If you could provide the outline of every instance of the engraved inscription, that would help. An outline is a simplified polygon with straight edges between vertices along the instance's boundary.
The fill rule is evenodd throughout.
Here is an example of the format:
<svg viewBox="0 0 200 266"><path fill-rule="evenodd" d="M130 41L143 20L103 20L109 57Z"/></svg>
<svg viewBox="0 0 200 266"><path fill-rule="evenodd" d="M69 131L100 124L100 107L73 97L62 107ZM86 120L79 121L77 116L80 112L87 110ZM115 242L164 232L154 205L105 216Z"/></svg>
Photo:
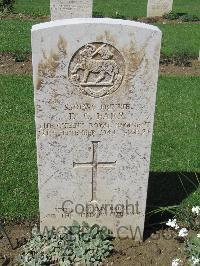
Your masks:
<svg viewBox="0 0 200 266"><path fill-rule="evenodd" d="M122 83L125 73L125 63L124 59L121 54L116 48L109 44L103 43L90 43L81 48L75 53L70 62L68 71L69 79L74 85L80 89L83 94L96 98L97 98L112 94L114 92L119 88Z"/></svg>
<svg viewBox="0 0 200 266"><path fill-rule="evenodd" d="M107 135L116 135L117 131L119 129L123 131L125 136L126 135L130 135L128 136L134 135L143 136L149 134L151 131L150 123L149 121L145 121L141 123L123 122L116 123L116 125L114 129L112 127L110 123L100 122L93 123L91 122L87 123L87 124L83 122L66 122L54 124L45 122L44 124L40 126L39 131L39 136L44 137L65 137L72 136L76 137L81 136L94 137L94 136L99 133L101 137L102 136Z"/></svg>
<svg viewBox="0 0 200 266"><path fill-rule="evenodd" d="M96 202L97 200L96 194L97 188L97 171L98 167L113 167L116 165L116 161L114 162L98 162L97 156L98 144L101 141L92 141L93 149L92 162L86 163L78 163L74 162L73 165L74 168L81 167L91 167L92 169L92 198L91 202Z"/></svg>
<svg viewBox="0 0 200 266"><path fill-rule="evenodd" d="M71 104L64 104L63 109L65 112L65 117L62 119L60 119L56 122L47 121L43 121L38 128L38 137L76 137L80 136L93 137L96 135L102 136L109 135L116 135L120 132L123 132L124 135L134 135L141 136L148 135L152 131L151 124L148 117L140 121L136 120L138 119L132 120L129 116L129 112L134 108L133 104L120 102L113 102L109 104L102 104L98 106L94 103L85 102L81 103L75 102Z"/></svg>
<svg viewBox="0 0 200 266"><path fill-rule="evenodd" d="M91 17L92 15L92 8L93 0L50 0L51 12L51 18L52 20L59 19L63 19L81 17Z"/></svg>

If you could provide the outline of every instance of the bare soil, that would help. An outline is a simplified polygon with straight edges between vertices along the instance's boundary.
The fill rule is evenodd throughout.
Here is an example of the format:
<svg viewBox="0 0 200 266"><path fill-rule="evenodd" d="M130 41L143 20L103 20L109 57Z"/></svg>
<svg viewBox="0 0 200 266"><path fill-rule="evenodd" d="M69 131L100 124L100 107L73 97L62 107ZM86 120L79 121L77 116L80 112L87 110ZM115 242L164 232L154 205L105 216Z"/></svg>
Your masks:
<svg viewBox="0 0 200 266"><path fill-rule="evenodd" d="M175 76L181 75L188 76L200 76L200 61L196 60L192 60L190 66L178 66L174 64L160 64L160 66L159 73L161 74Z"/></svg>
<svg viewBox="0 0 200 266"><path fill-rule="evenodd" d="M181 258L184 262L184 258L181 251L183 244L179 242L175 239L175 235L173 231L165 229L157 231L146 238L144 242L140 243L135 242L130 239L123 240L117 239L114 240L114 250L112 254L103 264L105 266L113 265L116 266L124 266L128 265L141 266L155 265L164 266L169 266L174 258ZM13 248L12 248L4 234L0 231L0 265L4 266L7 265L15 265L18 257L20 253L22 245L26 243L27 240L30 236L31 229L35 222L25 222L20 224L14 224L6 226L5 230L11 241Z"/></svg>
<svg viewBox="0 0 200 266"><path fill-rule="evenodd" d="M3 13L0 15L0 19L15 19L30 20L38 20L42 22L45 22L50 21L50 16L35 16L28 14L24 14L20 13L16 14L11 13L7 12L9 13Z"/></svg>
<svg viewBox="0 0 200 266"><path fill-rule="evenodd" d="M34 225L34 223L32 222L24 222L23 223L13 224L9 225L4 228L5 231L1 230L0 233L0 265L4 266L9 265L11 266L17 264L14 262L16 262L20 253L21 248L27 241L30 238L31 234L31 229ZM7 235L9 238L11 243L10 244L6 236ZM7 234L5 235L4 231Z"/></svg>
<svg viewBox="0 0 200 266"><path fill-rule="evenodd" d="M166 19L162 17L153 17L149 18L145 17L141 17L137 19L128 18L126 19L134 20L145 23L150 24L156 23L169 24L188 24L186 23L195 24L200 24L200 21L190 21L186 22L179 20L181 19L176 19L172 20ZM18 14L10 13L4 13L0 15L0 19L13 19L32 20L40 20L41 22L45 22L50 21L50 16L34 16L30 14L16 13Z"/></svg>
<svg viewBox="0 0 200 266"><path fill-rule="evenodd" d="M26 59L26 61L22 62L16 62L14 58L15 56L11 53L0 53L0 74L16 74L20 75L27 74L31 75L32 73L32 69L31 54L27 54ZM196 76L200 76L200 61L196 60L191 60L185 67L184 65L180 66L177 66L176 63L168 63L168 62L160 64L160 74L171 75L181 75Z"/></svg>
<svg viewBox="0 0 200 266"><path fill-rule="evenodd" d="M160 230L155 233L151 234L151 236L146 239L143 243L135 243L132 239L122 240L116 239L114 242L114 248L115 246L114 252L111 257L108 258L105 264L107 266L113 265L116 266L127 266L131 265L138 266L148 266L150 265L169 266L172 264L172 260L176 258L180 258L184 263L185 259L181 251L183 248L183 243L178 242L175 238L174 232L170 230Z"/></svg>
<svg viewBox="0 0 200 266"><path fill-rule="evenodd" d="M189 24L187 23L192 24L200 24L200 21L187 21L189 22L182 21L179 19L172 20L166 19L162 17L151 17L153 18L141 17L143 18L138 18L137 21L149 24L157 23L164 24Z"/></svg>
<svg viewBox="0 0 200 266"><path fill-rule="evenodd" d="M22 62L16 62L14 58L15 57L14 54L10 53L1 53L0 56L0 74L17 74L21 75L26 74L32 74L32 69L31 54L28 54L27 57L26 61Z"/></svg>

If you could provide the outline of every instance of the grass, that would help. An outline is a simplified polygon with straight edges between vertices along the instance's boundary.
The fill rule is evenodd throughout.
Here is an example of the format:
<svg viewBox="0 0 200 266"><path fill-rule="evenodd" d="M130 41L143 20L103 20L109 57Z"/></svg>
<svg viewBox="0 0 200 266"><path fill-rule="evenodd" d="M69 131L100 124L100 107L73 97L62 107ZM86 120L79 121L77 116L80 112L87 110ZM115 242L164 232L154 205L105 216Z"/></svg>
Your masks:
<svg viewBox="0 0 200 266"><path fill-rule="evenodd" d="M146 16L147 0L94 0L94 13L98 12L104 16L113 16L117 12L121 15L127 17L142 17ZM16 0L14 8L15 13L24 13L33 15L38 16L45 15L49 15L50 11L49 10L50 3L49 5L50 0L29 0L27 5L27 0ZM200 16L200 4L199 0L174 0L173 11L175 12L186 13L194 15Z"/></svg>
<svg viewBox="0 0 200 266"><path fill-rule="evenodd" d="M157 26L160 28L163 34L162 45L162 49L161 51L163 55L168 56L174 56L178 55L180 56L187 55L192 57L197 58L199 53L200 28L200 24L167 24L163 25L159 24Z"/></svg>
<svg viewBox="0 0 200 266"><path fill-rule="evenodd" d="M125 17L130 18L135 18L142 17L146 16L147 2L147 0L117 0L119 1L113 0L108 0L110 1L102 0L95 0L94 3L94 8L93 6L94 14L98 13L105 17L115 17L117 13L118 14Z"/></svg>
<svg viewBox="0 0 200 266"><path fill-rule="evenodd" d="M17 13L22 13L31 15L36 16L46 16L50 14L50 0L16 0L15 4L14 5L14 12Z"/></svg>
<svg viewBox="0 0 200 266"><path fill-rule="evenodd" d="M33 96L32 83L31 78L22 77L0 76L0 103L0 119L1 123L0 132L0 148L1 152L0 165L0 171L1 175L0 180L0 217L18 218L23 217L32 217L36 215L38 210L38 196L36 182L37 184L36 178L37 174L36 165L35 137L34 126L34 117Z"/></svg>
<svg viewBox="0 0 200 266"><path fill-rule="evenodd" d="M197 179L199 186L196 186L196 188L194 192L190 194L188 194L186 199L181 202L181 203L175 211L176 211L176 217L181 221L187 226L197 230L197 228L199 232L200 228L200 224L198 223L191 223L191 213L192 207L197 206L199 206L200 198L200 180L197 176ZM187 188L183 188L186 189L187 192Z"/></svg>
<svg viewBox="0 0 200 266"><path fill-rule="evenodd" d="M27 51L31 51L31 33L30 31L33 24L37 24L37 22L29 21L24 21L20 19L15 19L11 20L0 20L0 40L1 38L0 47L0 52L5 52L3 51L10 52L14 52L21 51L25 52Z"/></svg>
<svg viewBox="0 0 200 266"><path fill-rule="evenodd" d="M165 56L169 56L182 55L186 54L197 59L199 51L200 29L200 24L188 24L178 25L180 24L164 25L158 24L157 26L162 30L163 34L163 43L161 53ZM30 30L32 25L40 22L32 20L8 19L6 20L0 20L0 40L1 38L0 47L0 52L13 52L22 51L24 52L31 51L31 46L30 42L31 34Z"/></svg>
<svg viewBox="0 0 200 266"><path fill-rule="evenodd" d="M94 0L94 14L98 13L104 16L115 16L117 12L124 16L132 17L145 16L146 12L147 0L142 0L144 1L138 0L131 1L129 0L119 0L121 1L111 0L107 1L103 0ZM16 2L14 8L14 12L19 13L23 13L30 14L34 16L40 16L44 15L46 16L50 14L50 7L49 0L30 0L28 5L26 0L16 0Z"/></svg>
<svg viewBox="0 0 200 266"><path fill-rule="evenodd" d="M33 96L32 78L28 76L12 76L0 75L0 119L1 123L0 132L0 148L1 152L0 165L0 171L1 175L0 180L0 217L8 219L25 218L30 218L35 217L38 213L38 201L37 180L36 157ZM157 108L156 112L155 127L152 152L151 171L158 172L177 172L181 171L192 172L198 172L200 168L198 164L199 152L197 143L198 135L197 128L199 121L197 117L197 105L198 101L197 97L199 88L200 77L166 77L162 76L159 81ZM157 193L153 193L154 199Z"/></svg>
<svg viewBox="0 0 200 266"><path fill-rule="evenodd" d="M198 0L189 0L191 1L185 0L174 0L173 5L173 11L179 13L185 13L193 15L200 16L200 1Z"/></svg>
<svg viewBox="0 0 200 266"><path fill-rule="evenodd" d="M200 124L198 117L199 87L200 81L200 77L163 77L160 78L159 83L157 109L155 124L154 141L153 146L151 170L158 172L158 171L169 172L173 171L198 172L200 168L199 162L200 152L197 148L199 136L198 128Z"/></svg>

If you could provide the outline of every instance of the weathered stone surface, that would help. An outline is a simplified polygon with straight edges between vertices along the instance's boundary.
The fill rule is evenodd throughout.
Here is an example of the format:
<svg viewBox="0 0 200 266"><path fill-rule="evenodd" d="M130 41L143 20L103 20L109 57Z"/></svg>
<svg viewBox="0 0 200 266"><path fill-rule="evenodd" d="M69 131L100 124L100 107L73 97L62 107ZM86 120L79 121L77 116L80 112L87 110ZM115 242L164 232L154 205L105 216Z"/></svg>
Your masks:
<svg viewBox="0 0 200 266"><path fill-rule="evenodd" d="M92 17L92 14L93 0L50 0L51 18L51 20L55 20L73 18L83 18Z"/></svg>
<svg viewBox="0 0 200 266"><path fill-rule="evenodd" d="M162 16L165 14L170 12L171 10L172 12L173 0L148 0L147 11L147 17L151 17Z"/></svg>
<svg viewBox="0 0 200 266"><path fill-rule="evenodd" d="M72 19L35 25L32 30L32 41L36 118L38 166L41 227L68 225L74 220L102 224L113 230L115 235L132 237L136 234L136 239L140 239L143 233L146 203L155 104L161 40L161 32L157 27L135 22L107 19Z"/></svg>

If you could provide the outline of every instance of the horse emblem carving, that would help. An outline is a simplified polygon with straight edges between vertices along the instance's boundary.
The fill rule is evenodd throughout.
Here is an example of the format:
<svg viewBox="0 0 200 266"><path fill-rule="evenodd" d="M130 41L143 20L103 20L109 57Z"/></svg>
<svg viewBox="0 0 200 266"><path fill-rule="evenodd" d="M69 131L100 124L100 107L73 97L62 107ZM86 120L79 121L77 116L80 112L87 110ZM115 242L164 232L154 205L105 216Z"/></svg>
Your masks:
<svg viewBox="0 0 200 266"><path fill-rule="evenodd" d="M72 58L69 67L69 78L73 84L79 87L84 94L94 97L102 97L110 94L118 89L121 84L123 80L125 69L124 59L116 48L108 44L102 43L91 43L93 44L88 44L78 50Z"/></svg>

